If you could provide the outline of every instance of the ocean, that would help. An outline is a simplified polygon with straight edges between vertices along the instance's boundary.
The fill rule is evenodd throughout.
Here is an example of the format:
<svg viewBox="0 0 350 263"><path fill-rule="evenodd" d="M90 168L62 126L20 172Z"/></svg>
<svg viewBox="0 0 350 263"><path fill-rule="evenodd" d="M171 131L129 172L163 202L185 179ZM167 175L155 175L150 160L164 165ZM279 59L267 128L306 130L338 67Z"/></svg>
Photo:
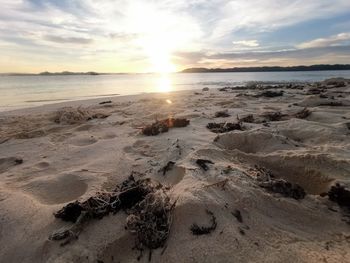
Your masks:
<svg viewBox="0 0 350 263"><path fill-rule="evenodd" d="M333 77L339 77L350 78L350 71L325 71L281 72L255 72L233 73L181 73L159 74L129 74L91 75L49 76L32 75L34 76L12 76L0 75L0 111L5 111L22 108L30 107L59 102L120 95L128 95L155 92L164 92L195 89L200 89L204 87L215 88L226 86L240 85L250 81L269 82L275 83L282 82L302 82L319 81Z"/></svg>

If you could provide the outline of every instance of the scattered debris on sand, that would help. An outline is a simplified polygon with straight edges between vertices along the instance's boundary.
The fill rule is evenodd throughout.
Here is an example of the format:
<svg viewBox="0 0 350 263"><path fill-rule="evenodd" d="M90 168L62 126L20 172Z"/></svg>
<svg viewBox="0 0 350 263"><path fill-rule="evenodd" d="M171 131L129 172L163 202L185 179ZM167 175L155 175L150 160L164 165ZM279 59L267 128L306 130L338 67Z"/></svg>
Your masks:
<svg viewBox="0 0 350 263"><path fill-rule="evenodd" d="M304 108L300 111L298 112L294 115L295 117L300 119L304 119L311 115L311 111L309 110L307 109L309 108L304 107L306 108Z"/></svg>
<svg viewBox="0 0 350 263"><path fill-rule="evenodd" d="M332 78L328 79L322 82L325 84L329 86L332 86L337 88L341 87L345 87L347 83L345 79L343 78Z"/></svg>
<svg viewBox="0 0 350 263"><path fill-rule="evenodd" d="M172 170L175 164L175 162L171 161L169 161L161 170L160 168L160 172L162 172L162 175L165 176L168 171Z"/></svg>
<svg viewBox="0 0 350 263"><path fill-rule="evenodd" d="M339 206L346 207L349 209L350 209L350 189L348 189L344 186L337 183L336 185L332 186L328 193L328 196L331 201L338 203Z"/></svg>
<svg viewBox="0 0 350 263"><path fill-rule="evenodd" d="M261 166L255 165L253 170L254 170L256 178L258 181L263 182L269 181L275 177L269 169L265 169L267 168Z"/></svg>
<svg viewBox="0 0 350 263"><path fill-rule="evenodd" d="M21 158L16 158L15 160L15 164L18 165L22 164L23 163L23 159Z"/></svg>
<svg viewBox="0 0 350 263"><path fill-rule="evenodd" d="M283 179L271 179L271 180L264 182L260 183L259 185L264 188L271 192L278 193L285 197L288 197L293 198L297 200L302 199L306 196L306 192L305 191L302 187L297 184L293 184Z"/></svg>
<svg viewBox="0 0 350 263"><path fill-rule="evenodd" d="M157 135L161 133L168 132L169 129L167 125L164 123L160 121L156 121L155 123L148 125L142 129L142 133L147 136L153 136Z"/></svg>
<svg viewBox="0 0 350 263"><path fill-rule="evenodd" d="M261 115L266 119L263 121L279 121L284 117L288 115L284 114L283 114L279 111L275 112L266 112Z"/></svg>
<svg viewBox="0 0 350 263"><path fill-rule="evenodd" d="M142 133L145 135L149 136L153 136L157 135L161 133L168 132L169 128L180 127L186 127L190 122L189 120L182 118L168 118L163 120L157 121L153 123L142 128Z"/></svg>
<svg viewBox="0 0 350 263"><path fill-rule="evenodd" d="M244 122L249 123L254 123L255 119L254 121L254 116L251 114L248 115L243 117L239 117L237 116L238 123Z"/></svg>
<svg viewBox="0 0 350 263"><path fill-rule="evenodd" d="M323 102L318 105L320 106L344 106L344 104L340 101L330 101L328 102Z"/></svg>
<svg viewBox="0 0 350 263"><path fill-rule="evenodd" d="M81 214L84 209L83 210L83 205L78 201L74 201L76 202L70 203L68 204L54 214L55 217L58 218L62 219L64 221L69 221L75 223Z"/></svg>
<svg viewBox="0 0 350 263"><path fill-rule="evenodd" d="M240 122L236 123L224 122L226 123L209 123L207 124L207 128L211 131L215 133L224 133L235 130L243 130L242 126Z"/></svg>
<svg viewBox="0 0 350 263"><path fill-rule="evenodd" d="M309 95L316 95L320 94L326 90L323 88L317 87L313 87L309 89L306 94Z"/></svg>
<svg viewBox="0 0 350 263"><path fill-rule="evenodd" d="M196 162L197 165L199 166L205 171L209 170L209 166L206 164L215 164L212 161L203 159L197 159Z"/></svg>
<svg viewBox="0 0 350 263"><path fill-rule="evenodd" d="M55 112L53 118L52 116L52 120L56 123L61 124L68 124L70 125L85 122L94 119L102 119L106 118L111 115L101 112L94 111L86 108L80 107L76 108L70 107L65 107Z"/></svg>
<svg viewBox="0 0 350 263"><path fill-rule="evenodd" d="M231 116L227 111L227 110L223 111L219 111L215 112L215 118L226 117L230 117Z"/></svg>
<svg viewBox="0 0 350 263"><path fill-rule="evenodd" d="M193 235L204 235L209 234L216 229L217 225L216 218L214 215L214 213L209 210L206 210L206 212L211 218L211 224L208 226L197 226L199 225L195 223L193 224L192 225L190 229Z"/></svg>
<svg viewBox="0 0 350 263"><path fill-rule="evenodd" d="M209 91L209 88L207 87L205 87L201 90L204 92Z"/></svg>
<svg viewBox="0 0 350 263"><path fill-rule="evenodd" d="M136 244L139 249L144 246L150 249L155 249L164 245L170 231L172 216L172 211L175 206L175 201L172 205L167 194L168 188L150 178L137 180L137 182L132 175L129 178L116 187L114 191L110 192L101 192L82 202L77 201L70 203L54 214L56 218L75 223L71 227L57 232L50 236L50 240L60 240L68 238L68 242L61 243L66 245L72 238L76 238L83 229L83 223L95 218L100 219L111 213L117 213L121 208L129 215L126 220L127 231L128 230L137 236Z"/></svg>
<svg viewBox="0 0 350 263"><path fill-rule="evenodd" d="M231 212L234 217L236 218L239 223L243 223L243 220L240 210L236 209L232 212Z"/></svg>
<svg viewBox="0 0 350 263"><path fill-rule="evenodd" d="M101 105L113 103L111 102L113 101L109 100L107 101L103 101L99 103Z"/></svg>
<svg viewBox="0 0 350 263"><path fill-rule="evenodd" d="M261 92L261 93L254 96L255 97L266 97L271 98L276 97L283 96L284 93L283 90L279 91L275 91L268 90Z"/></svg>
<svg viewBox="0 0 350 263"><path fill-rule="evenodd" d="M205 188L212 187L214 186L217 187L221 188L221 190L226 190L226 186L229 181L229 179L227 178L218 182L206 185L205 184Z"/></svg>

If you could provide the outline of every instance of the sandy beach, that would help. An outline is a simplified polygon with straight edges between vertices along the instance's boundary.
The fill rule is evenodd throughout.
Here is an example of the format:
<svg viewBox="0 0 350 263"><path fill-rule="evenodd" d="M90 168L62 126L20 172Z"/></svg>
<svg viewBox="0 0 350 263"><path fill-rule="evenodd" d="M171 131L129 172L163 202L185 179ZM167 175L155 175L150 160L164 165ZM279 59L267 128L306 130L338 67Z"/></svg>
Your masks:
<svg viewBox="0 0 350 263"><path fill-rule="evenodd" d="M337 183L345 187L350 187L350 80L334 79L316 83L298 83L271 85L251 84L244 86L115 97L54 104L28 109L0 113L0 262L245 262L350 262L350 225L349 200L344 205L331 199L327 194ZM53 214L69 203L78 200L82 202L100 191L110 191L132 175L137 180L148 178L160 183L173 205L170 231L163 246L152 250L145 246L141 258L139 249L135 249L136 236L125 227L129 214L122 210L115 214L110 213L99 220L93 218L86 223L77 238L62 246L62 241L50 240L50 235L73 224L56 218ZM181 118L189 120L187 127L172 127L167 131L150 137L142 133L142 129L154 122L168 118ZM193 230L193 225L202 226L209 232L197 235Z"/></svg>

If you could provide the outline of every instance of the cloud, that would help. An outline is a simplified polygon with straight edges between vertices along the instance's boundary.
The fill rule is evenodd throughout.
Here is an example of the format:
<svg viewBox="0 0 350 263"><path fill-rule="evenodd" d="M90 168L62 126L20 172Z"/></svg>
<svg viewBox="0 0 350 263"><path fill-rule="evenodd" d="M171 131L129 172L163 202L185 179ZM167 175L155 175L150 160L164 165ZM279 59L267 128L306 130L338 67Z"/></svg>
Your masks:
<svg viewBox="0 0 350 263"><path fill-rule="evenodd" d="M297 45L298 48L308 48L323 47L334 46L345 45L349 45L350 43L350 33L339 33L341 34L334 35L327 38L320 38L316 39L306 42Z"/></svg>
<svg viewBox="0 0 350 263"><path fill-rule="evenodd" d="M52 42L66 44L66 43L77 44L89 44L93 42L93 40L88 38L72 37L66 37L50 35L46 35L44 38L44 39Z"/></svg>
<svg viewBox="0 0 350 263"><path fill-rule="evenodd" d="M259 45L259 44L257 40L242 40L240 41L235 41L231 42L236 46L241 47L246 47L251 48L260 46Z"/></svg>
<svg viewBox="0 0 350 263"><path fill-rule="evenodd" d="M152 60L158 60L162 57L169 56L181 67L198 63L233 63L238 60L242 63L270 63L275 58L280 60L295 56L304 61L303 57L295 54L301 54L301 49L342 45L346 46L348 35L339 34L329 38L317 39L297 45L293 43L281 44L282 39L274 42L269 40L269 33L275 30L318 19L338 17L342 14L350 13L350 0L249 0L154 0L150 1L140 0L17 0L1 0L0 19L0 40L1 46L0 59L13 56L19 63L30 64L31 60L23 61L28 57L40 54L40 60L47 55L47 61L53 61L59 57L66 59L66 66L71 58L77 65L86 66L87 59L97 71L102 64L111 71L125 71L150 70ZM290 48L300 49L297 53L277 50ZM345 32L344 28L329 34ZM296 42L302 42L298 39L299 33L295 32ZM311 59L317 60L317 56L307 56ZM313 55L315 49L308 51ZM340 62L343 59L336 55ZM15 56L21 52L21 57ZM28 56L23 55L26 51Z"/></svg>
<svg viewBox="0 0 350 263"><path fill-rule="evenodd" d="M278 50L272 51L256 51L234 52L216 53L200 52L178 53L175 55L177 60L187 64L184 68L193 67L206 67L210 68L217 67L227 67L250 66L275 66L282 65L280 66L321 64L324 63L328 64L347 63L350 59L350 45L348 46L320 47L315 48L299 49Z"/></svg>

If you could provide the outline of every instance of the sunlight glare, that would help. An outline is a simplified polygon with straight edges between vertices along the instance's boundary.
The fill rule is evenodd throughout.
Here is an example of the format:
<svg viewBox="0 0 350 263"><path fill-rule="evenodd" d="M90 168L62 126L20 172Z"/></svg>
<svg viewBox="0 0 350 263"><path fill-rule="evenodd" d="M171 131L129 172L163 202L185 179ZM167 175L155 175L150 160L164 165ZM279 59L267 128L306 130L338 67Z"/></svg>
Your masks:
<svg viewBox="0 0 350 263"><path fill-rule="evenodd" d="M129 26L138 36L137 44L143 49L150 65L149 72L165 73L174 72L178 69L172 62L172 56L174 52L184 46L188 48L190 39L194 33L188 33L194 31L186 30L189 24L187 20L180 19L171 14L167 10L161 9L151 3L139 3L133 5L130 9L130 22Z"/></svg>
<svg viewBox="0 0 350 263"><path fill-rule="evenodd" d="M162 74L158 80L157 82L156 91L159 92L164 92L162 93L170 92L172 89L171 81L168 75L166 74Z"/></svg>

